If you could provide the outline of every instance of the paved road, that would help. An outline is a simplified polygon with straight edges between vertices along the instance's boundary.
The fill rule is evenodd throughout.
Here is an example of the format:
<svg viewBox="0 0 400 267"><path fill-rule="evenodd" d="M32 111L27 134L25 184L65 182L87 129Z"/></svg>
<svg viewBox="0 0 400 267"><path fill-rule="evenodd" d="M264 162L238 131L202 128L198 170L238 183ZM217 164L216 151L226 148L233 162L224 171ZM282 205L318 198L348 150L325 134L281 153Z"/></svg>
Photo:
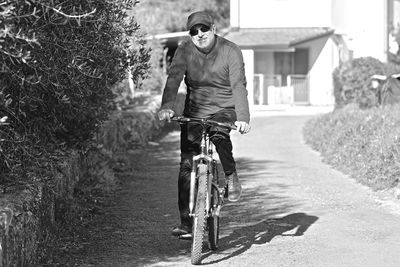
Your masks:
<svg viewBox="0 0 400 267"><path fill-rule="evenodd" d="M252 132L247 135L233 134L234 147L244 191L241 202L226 204L222 211L220 249L216 252L206 254L203 263L212 266L376 266L400 266L400 217L397 203L382 199L375 193L322 163L320 156L303 143L301 129L310 116L281 116L265 112L257 112L252 119ZM177 192L178 134L173 132L161 140L159 145L153 144L147 152L133 153L131 158L135 165L134 171L124 175L125 186L121 189L115 203L107 208L96 229L91 229L91 238L84 247L86 255L79 266L190 266L190 243L170 237L170 230L178 221L176 198ZM173 153L167 156L163 153L170 148Z"/></svg>

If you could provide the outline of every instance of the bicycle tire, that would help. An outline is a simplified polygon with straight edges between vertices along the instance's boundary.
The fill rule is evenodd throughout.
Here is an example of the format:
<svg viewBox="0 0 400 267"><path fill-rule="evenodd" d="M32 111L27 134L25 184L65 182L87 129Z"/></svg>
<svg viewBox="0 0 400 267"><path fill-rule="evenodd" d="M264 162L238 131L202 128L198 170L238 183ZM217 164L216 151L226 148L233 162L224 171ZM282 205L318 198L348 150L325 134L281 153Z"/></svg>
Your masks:
<svg viewBox="0 0 400 267"><path fill-rule="evenodd" d="M198 185L196 201L195 210L195 215L193 221L193 227L192 231L193 235L191 251L191 263L194 265L200 264L201 260L205 229L206 223L206 206L208 169L206 164L198 164Z"/></svg>
<svg viewBox="0 0 400 267"><path fill-rule="evenodd" d="M215 214L211 214L213 215L207 218L208 233L208 237L209 245L210 249L214 251L218 249L219 231L219 218L220 217ZM211 191L211 206L215 208L217 207L219 200L219 194L218 189L214 186L213 186Z"/></svg>

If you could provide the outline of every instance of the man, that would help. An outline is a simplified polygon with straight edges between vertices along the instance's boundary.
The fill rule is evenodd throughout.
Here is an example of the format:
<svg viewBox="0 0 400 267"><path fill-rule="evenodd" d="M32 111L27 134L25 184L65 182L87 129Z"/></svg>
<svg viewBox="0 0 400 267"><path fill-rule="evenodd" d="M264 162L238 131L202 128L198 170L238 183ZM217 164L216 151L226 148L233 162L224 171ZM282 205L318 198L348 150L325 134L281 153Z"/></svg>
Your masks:
<svg viewBox="0 0 400 267"><path fill-rule="evenodd" d="M212 16L203 10L192 14L188 17L187 26L191 39L182 43L177 49L170 67L162 98L161 108L158 114L160 120L169 120L175 113L173 109L178 89L183 77L187 88L187 93L183 115L188 117L207 118L218 121L235 123L240 133L248 133L250 129L249 123L250 117L247 97L246 82L242 52L235 44L217 35ZM189 191L192 156L200 151L199 143L201 135L201 128L197 125L184 123L181 127L181 159L178 183L178 200L181 224L172 230L172 234L176 236L191 233L192 221L189 215ZM211 129L211 140L214 144L218 153L228 184L228 201L238 201L242 190L236 170L236 165L232 152L232 143L227 129L215 127Z"/></svg>

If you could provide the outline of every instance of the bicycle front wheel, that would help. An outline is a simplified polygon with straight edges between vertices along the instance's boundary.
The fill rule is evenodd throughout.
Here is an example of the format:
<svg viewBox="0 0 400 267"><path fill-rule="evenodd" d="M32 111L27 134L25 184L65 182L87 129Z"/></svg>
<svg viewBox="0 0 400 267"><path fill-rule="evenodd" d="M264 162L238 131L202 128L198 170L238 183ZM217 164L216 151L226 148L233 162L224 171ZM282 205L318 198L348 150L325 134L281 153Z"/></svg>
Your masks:
<svg viewBox="0 0 400 267"><path fill-rule="evenodd" d="M219 216L213 212L212 213L207 219L208 233L209 246L211 250L216 250L218 249L219 229ZM213 185L212 187L211 194L211 203L212 211L213 211L218 208L219 202L219 194L218 189L217 187Z"/></svg>
<svg viewBox="0 0 400 267"><path fill-rule="evenodd" d="M207 186L208 170L206 164L198 164L198 185L196 201L195 210L195 216L193 222L193 228L192 230L193 236L191 252L191 260L192 264L197 265L195 264L200 264L201 260L201 256L204 238L204 235L206 223L206 215L207 213L206 208Z"/></svg>

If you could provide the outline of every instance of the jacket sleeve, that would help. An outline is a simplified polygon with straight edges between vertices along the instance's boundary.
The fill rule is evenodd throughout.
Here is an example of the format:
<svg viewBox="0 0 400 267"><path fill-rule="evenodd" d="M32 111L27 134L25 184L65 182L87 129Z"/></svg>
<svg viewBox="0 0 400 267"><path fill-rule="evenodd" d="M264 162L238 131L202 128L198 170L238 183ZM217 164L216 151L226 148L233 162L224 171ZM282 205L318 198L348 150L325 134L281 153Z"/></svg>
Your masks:
<svg viewBox="0 0 400 267"><path fill-rule="evenodd" d="M187 69L185 57L185 50L183 46L179 46L176 51L173 58L172 62L169 68L167 80L165 86L162 97L161 109L174 109L174 106L178 90Z"/></svg>
<svg viewBox="0 0 400 267"><path fill-rule="evenodd" d="M244 121L249 123L250 119L249 105L247 97L248 93L246 87L247 83L246 81L244 64L243 57L242 53L238 47L232 47L229 51L228 59L229 73L229 77L230 81L235 105L235 109L238 121Z"/></svg>

